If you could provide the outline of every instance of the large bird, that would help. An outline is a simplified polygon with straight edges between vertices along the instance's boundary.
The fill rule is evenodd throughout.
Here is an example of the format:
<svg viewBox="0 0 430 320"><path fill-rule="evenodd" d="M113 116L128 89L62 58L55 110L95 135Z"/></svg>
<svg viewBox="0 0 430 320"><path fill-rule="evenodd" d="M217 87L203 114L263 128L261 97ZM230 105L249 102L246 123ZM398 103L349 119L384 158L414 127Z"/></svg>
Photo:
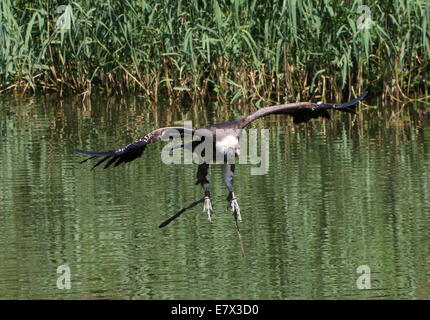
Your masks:
<svg viewBox="0 0 430 320"><path fill-rule="evenodd" d="M319 102L315 103L309 102L302 102L279 105L262 108L253 113L238 120L215 124L196 130L183 127L165 127L154 130L135 142L120 148L108 151L87 151L77 149L73 151L91 156L80 163L98 157L102 158L92 167L94 168L105 162L104 169L113 165L115 167L123 163L131 162L142 155L147 145L172 136L176 134L183 138L188 135L200 138L177 146L195 153L197 149L202 150L201 144L210 141L213 152L209 157L205 157L204 151L198 155L200 161L198 165L196 184L200 184L204 190L204 197L183 209L160 225L160 227L164 227L186 210L191 208L197 204L204 202L203 211L207 213L210 222L213 210L210 194L209 164L214 163L215 160L224 159L222 164L223 180L228 190L227 200L237 223L242 221L236 195L233 190L233 179L235 168L234 159L239 156L239 140L243 129L252 122L264 116L275 114L285 114L293 117L293 123L302 123L319 117L330 119L329 110L336 110L355 114L355 107L358 102L364 99L367 94L367 90L357 98L345 103L341 104Z"/></svg>

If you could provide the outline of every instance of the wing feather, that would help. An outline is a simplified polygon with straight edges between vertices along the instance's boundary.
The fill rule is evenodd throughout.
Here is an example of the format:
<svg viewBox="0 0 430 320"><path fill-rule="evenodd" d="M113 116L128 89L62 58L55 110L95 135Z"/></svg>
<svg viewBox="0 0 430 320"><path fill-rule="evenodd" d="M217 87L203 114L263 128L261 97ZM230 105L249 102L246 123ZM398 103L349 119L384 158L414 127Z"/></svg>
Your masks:
<svg viewBox="0 0 430 320"><path fill-rule="evenodd" d="M153 131L147 134L139 140L135 141L124 147L112 150L104 151L91 151L76 149L72 151L76 152L90 156L90 157L81 161L83 163L91 159L98 157L104 157L96 163L92 168L92 170L106 161L109 160L104 166L105 169L113 165L116 167L121 164L130 162L143 155L144 150L148 144L161 140L164 135L175 132L180 134L181 138L186 134L194 134L195 131L191 129L180 127L165 127Z"/></svg>
<svg viewBox="0 0 430 320"><path fill-rule="evenodd" d="M318 102L319 103L306 102L302 102L266 107L258 110L240 120L241 124L241 128L243 128L253 121L265 116L273 114L286 114L292 116L294 123L300 123L309 121L310 119L322 117L325 118L330 119L330 115L327 110L336 110L351 113L355 113L355 108L358 102L363 100L369 91L365 91L362 95L348 102L341 104Z"/></svg>

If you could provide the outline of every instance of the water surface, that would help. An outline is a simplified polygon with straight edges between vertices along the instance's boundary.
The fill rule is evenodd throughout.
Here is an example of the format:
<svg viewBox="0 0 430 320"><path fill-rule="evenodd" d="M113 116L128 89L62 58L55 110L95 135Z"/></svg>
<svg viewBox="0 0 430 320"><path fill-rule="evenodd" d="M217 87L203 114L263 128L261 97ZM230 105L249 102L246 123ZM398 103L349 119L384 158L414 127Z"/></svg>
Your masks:
<svg viewBox="0 0 430 320"><path fill-rule="evenodd" d="M363 107L358 116L340 115L329 121L314 121L305 125L293 125L289 119L273 116L255 123L252 128L270 128L270 161L268 174L259 176L250 175L251 164L236 167L235 187L244 220L238 233L226 202L227 192L222 182L220 167L212 168L212 191L215 214L213 223L209 223L200 205L161 230L157 226L174 213L202 196L202 189L195 185L196 165L165 165L160 160L161 143L148 147L143 158L118 168L90 170L90 163L80 164L81 156L70 151L74 149L103 150L125 145L155 128L181 123L176 120L192 120L196 127L227 120L246 114L248 106L224 106L215 104L191 107L165 102L156 107L150 106L142 97L114 98L94 97L82 103L82 97L61 100L46 95L27 98L1 98L0 103L0 299L71 299L312 299L429 299L430 253L430 121L420 105ZM357 267L367 265L371 271L371 290L357 289ZM71 269L71 290L57 288L57 268L65 264Z"/></svg>

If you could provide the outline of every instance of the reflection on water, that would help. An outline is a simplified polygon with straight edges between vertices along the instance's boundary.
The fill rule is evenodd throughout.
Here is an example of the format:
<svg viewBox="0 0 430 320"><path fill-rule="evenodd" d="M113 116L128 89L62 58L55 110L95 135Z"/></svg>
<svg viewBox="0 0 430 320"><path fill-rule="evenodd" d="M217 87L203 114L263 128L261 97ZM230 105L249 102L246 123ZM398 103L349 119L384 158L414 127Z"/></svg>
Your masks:
<svg viewBox="0 0 430 320"><path fill-rule="evenodd" d="M413 106L404 107L399 114L393 106L364 110L350 122L349 115L336 116L332 121L315 121L307 125L293 126L289 120L275 116L255 123L255 128L270 128L270 167L267 175L250 176L251 165L239 165L236 170L235 186L244 219L239 237L225 199L227 194L218 167L212 169L215 221L209 224L199 205L162 230L157 226L176 211L202 196L200 187L194 185L196 167L192 165L163 165L160 160L161 144L148 147L144 158L114 169L91 171L88 163L79 165L80 156L70 151L75 148L98 150L121 146L157 127L174 124L176 120L192 120L196 127L227 120L246 113L249 108L241 105L233 112L229 106L180 107L166 103L155 109L139 98L92 98L91 103L72 99L61 101L52 97L36 97L21 99L3 98L0 102L0 202L0 298L67 298L163 299L351 299L376 298L429 299L430 229L430 124L428 116L411 111ZM65 264L71 268L71 290L57 289L57 267ZM371 268L371 290L359 290L356 284L360 264Z"/></svg>

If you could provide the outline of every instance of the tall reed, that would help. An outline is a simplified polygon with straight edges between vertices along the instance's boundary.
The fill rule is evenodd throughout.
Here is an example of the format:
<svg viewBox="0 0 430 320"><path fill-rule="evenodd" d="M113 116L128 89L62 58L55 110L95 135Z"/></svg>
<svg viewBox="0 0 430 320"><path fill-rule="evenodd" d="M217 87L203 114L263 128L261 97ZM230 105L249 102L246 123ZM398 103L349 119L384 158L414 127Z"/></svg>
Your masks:
<svg viewBox="0 0 430 320"><path fill-rule="evenodd" d="M72 1L65 5L61 2L50 0L1 0L0 5L0 90L19 92L49 90L89 94L95 90L110 94L137 91L155 100L162 94L166 93L173 97L187 96L193 98L206 97L214 93L219 99L231 102L244 99L280 101L330 96L340 98L369 86L387 98L402 100L412 96L429 95L430 55L430 3L426 0L366 1L367 7L360 8L364 1L308 0L274 0L269 2L254 0L166 0L161 2L152 0L120 1L92 0ZM370 13L370 23L363 19Z"/></svg>

